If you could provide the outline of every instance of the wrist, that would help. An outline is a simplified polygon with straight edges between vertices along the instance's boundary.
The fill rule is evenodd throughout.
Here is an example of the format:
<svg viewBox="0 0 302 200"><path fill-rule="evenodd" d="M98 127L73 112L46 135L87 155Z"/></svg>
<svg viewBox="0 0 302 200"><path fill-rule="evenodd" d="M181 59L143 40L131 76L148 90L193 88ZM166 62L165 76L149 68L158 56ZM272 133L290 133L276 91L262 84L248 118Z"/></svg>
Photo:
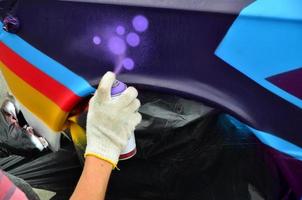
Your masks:
<svg viewBox="0 0 302 200"><path fill-rule="evenodd" d="M112 169L112 165L113 167L112 163L109 162L96 156L92 154L87 154L86 157L85 162L88 163L92 163L96 165L99 165L107 169L113 170Z"/></svg>
<svg viewBox="0 0 302 200"><path fill-rule="evenodd" d="M117 163L114 162L114 161L107 158L99 154L91 152L86 152L84 156L85 156L85 160L87 161L87 160L91 161L92 160L98 160L100 164L107 165L105 166L109 166L113 169L117 168Z"/></svg>

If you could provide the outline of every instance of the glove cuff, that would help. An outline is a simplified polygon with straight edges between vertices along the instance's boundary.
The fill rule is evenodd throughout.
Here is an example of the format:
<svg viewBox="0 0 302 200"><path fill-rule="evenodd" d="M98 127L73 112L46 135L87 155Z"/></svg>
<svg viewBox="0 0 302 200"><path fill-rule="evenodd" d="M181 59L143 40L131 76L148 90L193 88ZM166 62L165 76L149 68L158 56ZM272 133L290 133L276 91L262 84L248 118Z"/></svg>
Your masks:
<svg viewBox="0 0 302 200"><path fill-rule="evenodd" d="M113 168L116 168L119 158L121 152L120 148L119 148L112 143L107 137L104 137L100 138L96 138L87 141L87 145L84 157L89 156L93 156L97 158L101 159L108 162L112 164Z"/></svg>

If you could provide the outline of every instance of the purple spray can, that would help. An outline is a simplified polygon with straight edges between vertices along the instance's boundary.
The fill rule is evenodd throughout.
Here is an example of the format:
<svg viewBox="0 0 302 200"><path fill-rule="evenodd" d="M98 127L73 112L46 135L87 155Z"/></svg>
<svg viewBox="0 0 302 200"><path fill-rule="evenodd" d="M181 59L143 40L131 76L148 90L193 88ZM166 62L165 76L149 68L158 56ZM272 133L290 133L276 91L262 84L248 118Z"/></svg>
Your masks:
<svg viewBox="0 0 302 200"><path fill-rule="evenodd" d="M131 133L131 135L128 141L128 143L124 150L123 149L120 155L119 160L124 160L128 159L132 157L136 154L136 145L134 133ZM118 96L124 91L127 89L127 85L122 82L116 80L113 85L111 91L111 95L113 98Z"/></svg>

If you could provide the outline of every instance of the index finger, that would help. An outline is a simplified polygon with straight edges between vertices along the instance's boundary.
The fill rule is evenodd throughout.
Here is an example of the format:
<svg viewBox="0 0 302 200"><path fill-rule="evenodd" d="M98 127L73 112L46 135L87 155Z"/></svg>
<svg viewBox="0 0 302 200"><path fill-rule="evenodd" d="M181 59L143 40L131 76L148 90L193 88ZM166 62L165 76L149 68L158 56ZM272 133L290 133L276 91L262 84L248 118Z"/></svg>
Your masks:
<svg viewBox="0 0 302 200"><path fill-rule="evenodd" d="M116 78L115 74L111 72L107 72L102 78L99 84L96 94L96 98L99 98L101 102L102 101L105 101L110 99L111 97L111 89L114 82Z"/></svg>

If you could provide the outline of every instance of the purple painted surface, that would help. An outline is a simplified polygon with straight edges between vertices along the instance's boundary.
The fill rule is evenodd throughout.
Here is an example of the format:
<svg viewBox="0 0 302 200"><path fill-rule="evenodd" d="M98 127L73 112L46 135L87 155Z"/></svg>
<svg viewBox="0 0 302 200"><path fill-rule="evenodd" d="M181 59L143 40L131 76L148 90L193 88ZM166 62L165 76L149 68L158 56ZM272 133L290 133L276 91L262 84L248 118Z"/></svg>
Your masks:
<svg viewBox="0 0 302 200"><path fill-rule="evenodd" d="M108 43L108 47L111 52L116 55L120 55L125 53L126 49L126 45L124 41L120 38L115 36L111 38L110 38Z"/></svg>
<svg viewBox="0 0 302 200"><path fill-rule="evenodd" d="M124 26L119 25L118 27L117 25L116 32L119 36L120 35L124 35L126 31Z"/></svg>
<svg viewBox="0 0 302 200"><path fill-rule="evenodd" d="M276 163L280 169L281 172L283 176L291 188L295 195L298 200L302 197L302 161L297 160L291 157L281 153L278 151L273 149L266 146L266 148L268 152L273 158Z"/></svg>
<svg viewBox="0 0 302 200"><path fill-rule="evenodd" d="M117 25L127 23L131 25L133 17L137 15L145 15L149 20L148 32L143 32L145 40L136 48L128 48L123 58L130 57L135 61L135 68L130 72L121 70L120 80L126 83L141 85L143 89L150 90L194 98L225 111L247 124L259 130L272 133L297 145L302 146L301 126L302 122L302 110L263 88L253 81L236 70L214 55L215 50L236 18L236 14L213 13L182 11L174 10L116 6L99 4L79 4L71 2L54 1L46 0L42 2L35 0L27 0L33 3L27 3L21 0L19 6L18 16L22 19L23 28L19 35L29 43L87 80L92 85L98 85L101 74L119 65L121 61L118 57L112 60L112 56L101 52L95 45L79 44L78 48L69 45L75 42L93 28L102 26L107 27L112 25L112 33L116 36L115 30ZM237 3L242 9L251 1L241 1ZM64 23L56 23L56 29L52 28L57 19L64 19ZM101 35L105 44L98 47L107 47L108 41L104 39L105 35ZM73 8L73 14L66 12L66 8ZM41 24L39 19L47 19ZM31 15L33 10L38 11ZM89 43L92 38L89 34ZM89 71L84 66L89 66ZM67 32L65 26L69 27Z"/></svg>
<svg viewBox="0 0 302 200"><path fill-rule="evenodd" d="M129 57L134 59L136 67L130 72L125 70L119 75L118 79L126 83L140 86L140 89L179 95L184 97L193 98L228 113L252 127L273 134L297 145L302 146L301 126L302 122L302 110L270 92L236 70L214 55L215 50L236 18L238 13L233 14L206 12L194 12L181 10L147 8L68 2L44 0L42 4L39 0L20 0L19 5L18 15L22 21L22 29L18 35L32 45L88 81L95 86L99 83L100 75L120 64L123 58ZM70 44L77 42L89 31L93 32L93 28L102 26L106 27L112 26L111 32L116 36L116 26L122 24L130 24L129 30L133 30L131 21L135 15L145 15L148 19L148 32L143 32L144 38L137 48L128 48L124 55L112 56L102 52L93 45L86 45L91 43L91 34L87 43L79 44L76 48ZM242 9L252 1L238 1L238 8ZM108 41L101 35L104 44L97 47L107 47ZM73 10L72 14L66 11L67 8ZM42 24L39 19L47 19ZM207 3L216 6L211 0ZM82 66L90 66L88 70ZM62 21L65 23L53 23Z"/></svg>
<svg viewBox="0 0 302 200"><path fill-rule="evenodd" d="M137 48L142 43L145 48L147 44L144 44L139 35L140 34L135 33L133 29L137 30L138 32L142 32L147 30L148 26L148 21L146 16L140 15L135 16L132 21L130 19L119 22L121 25L112 24L108 24L104 30L100 28L95 30L98 35L95 35L92 40L95 45L99 45L104 41L106 45L94 48L97 50L100 57L105 54L108 55L105 60L109 59L110 61L114 63L114 72L119 75L125 69L129 71L134 69L136 60L141 58L132 54L136 51L142 50ZM126 28L131 31L126 36ZM86 52L89 54L93 55L93 52ZM146 58L146 47L145 49L145 54L144 58ZM134 47L130 50L129 47ZM131 28L131 22L133 26ZM82 46L77 48L83 48ZM109 65L112 66L112 64Z"/></svg>
<svg viewBox="0 0 302 200"><path fill-rule="evenodd" d="M93 39L93 43L97 45L99 45L101 42L101 38L98 36L94 36Z"/></svg>
<svg viewBox="0 0 302 200"><path fill-rule="evenodd" d="M139 15L137 16L135 16L132 21L132 24L135 30L139 32L143 32L147 30L149 25L149 22L145 16Z"/></svg>
<svg viewBox="0 0 302 200"><path fill-rule="evenodd" d="M267 80L289 93L301 99L302 99L302 68L288 72L280 74L267 78Z"/></svg>
<svg viewBox="0 0 302 200"><path fill-rule="evenodd" d="M128 70L133 70L134 66L135 65L133 60L130 58L126 58L121 62L123 63L123 67Z"/></svg>
<svg viewBox="0 0 302 200"><path fill-rule="evenodd" d="M136 33L132 32L128 34L126 39L128 44L133 47L134 47L138 46L140 42L140 38Z"/></svg>

